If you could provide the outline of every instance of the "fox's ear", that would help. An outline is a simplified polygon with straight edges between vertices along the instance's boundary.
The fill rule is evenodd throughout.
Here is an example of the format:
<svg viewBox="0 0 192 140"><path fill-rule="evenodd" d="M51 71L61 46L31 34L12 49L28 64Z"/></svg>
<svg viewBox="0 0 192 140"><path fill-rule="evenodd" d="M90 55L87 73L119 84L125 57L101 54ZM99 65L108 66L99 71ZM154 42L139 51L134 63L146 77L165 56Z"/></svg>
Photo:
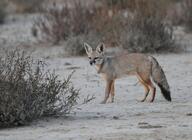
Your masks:
<svg viewBox="0 0 192 140"><path fill-rule="evenodd" d="M97 46L96 51L99 53L104 53L105 51L105 44L103 43L101 43Z"/></svg>
<svg viewBox="0 0 192 140"><path fill-rule="evenodd" d="M91 46L86 43L84 43L84 47L86 51L87 55L88 54L92 53L92 49Z"/></svg>

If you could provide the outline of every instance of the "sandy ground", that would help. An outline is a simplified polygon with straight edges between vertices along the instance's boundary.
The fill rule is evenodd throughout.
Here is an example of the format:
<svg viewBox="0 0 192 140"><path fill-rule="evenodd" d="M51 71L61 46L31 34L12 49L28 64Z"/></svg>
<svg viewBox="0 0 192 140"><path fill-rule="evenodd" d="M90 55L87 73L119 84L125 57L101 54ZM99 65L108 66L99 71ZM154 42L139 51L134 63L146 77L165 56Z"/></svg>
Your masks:
<svg viewBox="0 0 192 140"><path fill-rule="evenodd" d="M163 67L167 76L167 78L171 88L171 92L173 101L168 103L162 96L158 88L155 103L151 103L145 102L143 103L136 101L144 95L143 87L139 84L135 84L138 80L134 77L129 77L116 81L116 95L114 103L100 104L100 102L104 96L104 81L96 73L94 67L90 67L86 57L70 58L55 58L47 59L50 69L55 68L57 73L62 77L66 77L74 68L76 71L72 79L75 86L81 89L80 95L82 99L88 95L94 95L96 98L92 102L79 106L75 109L73 113L66 117L45 118L34 122L28 126L15 128L4 129L0 130L0 140L45 140L54 140L52 139L61 140L144 140L191 140L192 138L192 81L191 77L192 73L192 54L171 54L167 55L155 55L159 62Z"/></svg>

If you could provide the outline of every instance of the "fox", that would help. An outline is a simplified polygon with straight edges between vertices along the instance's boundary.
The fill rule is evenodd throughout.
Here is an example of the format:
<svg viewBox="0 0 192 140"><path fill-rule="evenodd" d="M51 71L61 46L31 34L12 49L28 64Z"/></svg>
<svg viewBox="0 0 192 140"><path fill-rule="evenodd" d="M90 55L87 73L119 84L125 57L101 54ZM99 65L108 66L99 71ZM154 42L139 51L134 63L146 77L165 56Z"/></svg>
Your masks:
<svg viewBox="0 0 192 140"><path fill-rule="evenodd" d="M144 102L151 91L152 95L149 101L149 102L153 102L155 98L156 92L156 88L154 84L158 85L160 89L162 94L167 101L171 101L171 95L169 85L166 78L165 74L162 68L159 64L158 62L153 56L141 53L123 53L119 55L111 56L107 56L106 53L106 48L104 43L100 43L94 50L88 43L84 42L83 46L84 46L86 52L89 60L90 65L94 65L96 69L98 74L102 74L101 75L106 82L105 93L104 99L103 99L101 103L105 105L110 95L111 99L111 102L114 102L115 90L115 80L124 77L124 76L135 75L140 83L143 85L145 92L144 97L139 101Z"/></svg>

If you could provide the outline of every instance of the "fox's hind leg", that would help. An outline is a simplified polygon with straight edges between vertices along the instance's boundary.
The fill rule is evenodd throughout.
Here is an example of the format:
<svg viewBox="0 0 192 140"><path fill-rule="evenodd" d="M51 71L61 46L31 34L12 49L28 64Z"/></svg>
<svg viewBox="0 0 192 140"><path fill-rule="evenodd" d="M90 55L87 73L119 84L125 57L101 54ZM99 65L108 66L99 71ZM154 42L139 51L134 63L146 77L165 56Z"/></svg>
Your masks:
<svg viewBox="0 0 192 140"><path fill-rule="evenodd" d="M150 102L153 102L155 98L156 93L156 89L151 80L149 78L147 82L147 83L152 93L152 98L151 96Z"/></svg>
<svg viewBox="0 0 192 140"><path fill-rule="evenodd" d="M139 101L144 102L146 99L149 93L150 89L145 81L138 75L137 75L139 82L143 85L145 90L145 94L142 100Z"/></svg>
<svg viewBox="0 0 192 140"><path fill-rule="evenodd" d="M137 74L139 80L147 87L149 87L147 88L146 89L147 92L145 93L147 93L144 98L144 100L145 100L149 92L148 89L150 89L150 90L152 94L152 98L151 96L150 102L153 102L155 98L156 93L156 89L152 82L150 78L150 74L148 73L141 73Z"/></svg>
<svg viewBox="0 0 192 140"><path fill-rule="evenodd" d="M106 83L105 93L105 97L103 101L102 100L101 104L105 104L107 101L109 97L111 89L111 86L113 82L113 80L107 80Z"/></svg>
<svg viewBox="0 0 192 140"><path fill-rule="evenodd" d="M139 101L144 102L146 99L148 95L150 90L148 86L144 83L140 81L144 87L145 93L145 94L142 100Z"/></svg>
<svg viewBox="0 0 192 140"><path fill-rule="evenodd" d="M111 91L110 89L111 98L111 102L113 103L114 102L115 90L114 83L115 85L115 81L114 79L111 85Z"/></svg>

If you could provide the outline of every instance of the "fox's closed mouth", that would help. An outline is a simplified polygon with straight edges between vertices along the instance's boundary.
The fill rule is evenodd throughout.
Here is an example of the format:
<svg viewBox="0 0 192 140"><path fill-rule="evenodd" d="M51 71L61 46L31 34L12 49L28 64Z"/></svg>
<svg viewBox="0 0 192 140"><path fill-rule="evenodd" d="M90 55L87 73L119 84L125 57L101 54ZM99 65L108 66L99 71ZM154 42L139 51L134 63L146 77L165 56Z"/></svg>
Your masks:
<svg viewBox="0 0 192 140"><path fill-rule="evenodd" d="M90 61L90 62L91 67L94 63L95 65L95 61Z"/></svg>

